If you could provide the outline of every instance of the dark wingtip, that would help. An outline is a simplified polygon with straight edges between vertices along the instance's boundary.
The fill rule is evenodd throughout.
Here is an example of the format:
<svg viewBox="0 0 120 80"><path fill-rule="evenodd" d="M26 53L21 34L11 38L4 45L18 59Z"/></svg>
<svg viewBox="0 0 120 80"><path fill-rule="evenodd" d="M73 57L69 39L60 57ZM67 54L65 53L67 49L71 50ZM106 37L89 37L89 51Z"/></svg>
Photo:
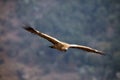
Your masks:
<svg viewBox="0 0 120 80"><path fill-rule="evenodd" d="M101 51L99 51L95 52L101 55L105 55L103 56L107 55L105 53Z"/></svg>
<svg viewBox="0 0 120 80"><path fill-rule="evenodd" d="M34 34L36 34L36 32L32 27L27 24L25 24L21 27L23 27L24 30L25 28L25 30L30 32Z"/></svg>
<svg viewBox="0 0 120 80"><path fill-rule="evenodd" d="M32 29L29 25L25 25L25 24L21 27L24 28L26 30Z"/></svg>
<svg viewBox="0 0 120 80"><path fill-rule="evenodd" d="M31 32L35 30L30 26L27 24L25 24L21 27L24 29Z"/></svg>

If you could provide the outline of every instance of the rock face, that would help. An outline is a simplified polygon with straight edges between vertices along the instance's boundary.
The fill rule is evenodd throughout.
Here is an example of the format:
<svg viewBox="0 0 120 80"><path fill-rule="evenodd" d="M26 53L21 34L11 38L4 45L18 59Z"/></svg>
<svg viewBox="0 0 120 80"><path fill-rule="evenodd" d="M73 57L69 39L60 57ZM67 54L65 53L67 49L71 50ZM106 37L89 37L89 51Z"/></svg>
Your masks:
<svg viewBox="0 0 120 80"><path fill-rule="evenodd" d="M36 66L34 65L26 65L18 62L17 63L15 59L11 59L6 56L7 55L2 56L4 55L0 55L1 60L5 62L1 64L0 65L0 80L40 80L38 79L43 80L49 80L47 79L52 80L56 80L56 79L60 80L62 77L62 80L79 80L79 76L77 72L65 73L60 73L53 70L51 70L48 72L47 70L47 73L45 68L38 68L36 64Z"/></svg>

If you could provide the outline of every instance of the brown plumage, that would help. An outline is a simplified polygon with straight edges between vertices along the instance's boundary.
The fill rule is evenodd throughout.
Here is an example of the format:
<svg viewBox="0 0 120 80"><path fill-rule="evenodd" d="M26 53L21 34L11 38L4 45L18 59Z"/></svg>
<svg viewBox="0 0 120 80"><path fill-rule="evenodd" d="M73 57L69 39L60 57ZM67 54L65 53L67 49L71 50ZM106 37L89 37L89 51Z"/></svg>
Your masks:
<svg viewBox="0 0 120 80"><path fill-rule="evenodd" d="M28 31L37 35L44 38L52 43L53 43L53 45L48 47L52 48L62 51L66 51L70 48L75 48L83 50L89 52L97 53L103 55L105 54L101 51L99 51L95 49L85 46L73 44L70 44L60 41L57 39L48 35L41 32L32 28L32 27L25 25L23 28Z"/></svg>

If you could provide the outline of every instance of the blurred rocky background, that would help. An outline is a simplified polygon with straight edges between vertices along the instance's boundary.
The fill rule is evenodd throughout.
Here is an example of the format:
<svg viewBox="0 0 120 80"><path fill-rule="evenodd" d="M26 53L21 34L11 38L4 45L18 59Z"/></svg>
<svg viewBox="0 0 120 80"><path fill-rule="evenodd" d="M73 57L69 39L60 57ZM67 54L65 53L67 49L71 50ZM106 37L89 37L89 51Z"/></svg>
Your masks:
<svg viewBox="0 0 120 80"><path fill-rule="evenodd" d="M120 0L0 0L0 80L120 80ZM74 43L89 46L105 52L107 56L104 56L75 49L70 49L65 53L49 48L48 46L52 44L47 41L22 29L23 24L28 24L42 32L46 33L63 41L70 43Z"/></svg>

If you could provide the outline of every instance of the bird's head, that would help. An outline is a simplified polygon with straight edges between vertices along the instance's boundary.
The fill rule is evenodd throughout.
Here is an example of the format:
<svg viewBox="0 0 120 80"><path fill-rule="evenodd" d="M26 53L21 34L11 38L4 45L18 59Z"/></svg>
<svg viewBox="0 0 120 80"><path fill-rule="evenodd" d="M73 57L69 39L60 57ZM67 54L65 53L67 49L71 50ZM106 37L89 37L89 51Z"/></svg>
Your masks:
<svg viewBox="0 0 120 80"><path fill-rule="evenodd" d="M55 48L55 46L51 45L53 46L48 46L51 48Z"/></svg>

